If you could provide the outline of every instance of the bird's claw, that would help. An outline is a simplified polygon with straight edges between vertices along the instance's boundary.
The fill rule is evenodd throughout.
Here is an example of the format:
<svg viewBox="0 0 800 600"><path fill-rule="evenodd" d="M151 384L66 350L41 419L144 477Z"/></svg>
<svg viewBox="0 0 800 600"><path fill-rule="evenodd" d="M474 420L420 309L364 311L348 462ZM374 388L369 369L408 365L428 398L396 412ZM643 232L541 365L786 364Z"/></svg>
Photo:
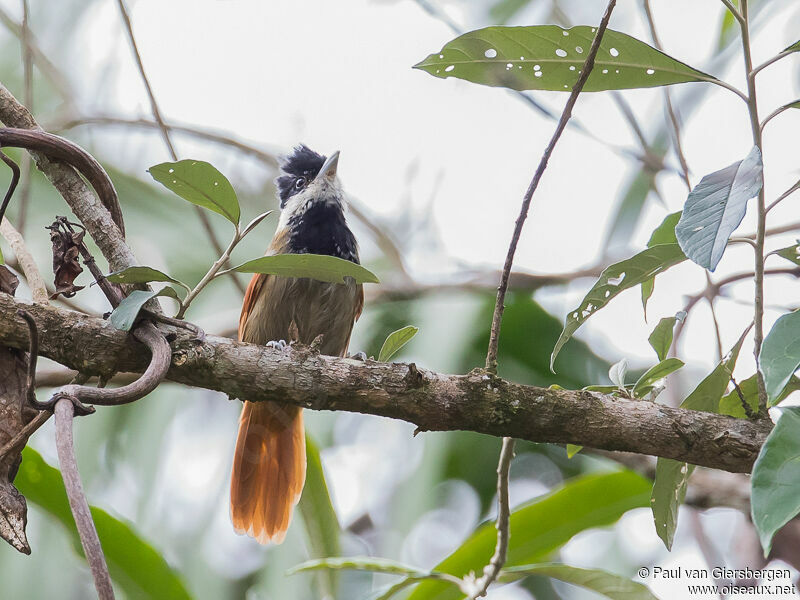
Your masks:
<svg viewBox="0 0 800 600"><path fill-rule="evenodd" d="M278 341L273 340L266 343L265 345L270 348L281 351L285 351L290 349L290 345L284 340L276 340Z"/></svg>

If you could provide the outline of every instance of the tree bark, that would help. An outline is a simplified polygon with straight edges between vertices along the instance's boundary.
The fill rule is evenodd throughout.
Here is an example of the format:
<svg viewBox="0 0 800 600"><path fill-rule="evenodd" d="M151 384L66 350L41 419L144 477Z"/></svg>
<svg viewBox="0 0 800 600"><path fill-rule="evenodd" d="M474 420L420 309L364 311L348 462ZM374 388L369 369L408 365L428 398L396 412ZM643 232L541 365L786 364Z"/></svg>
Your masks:
<svg viewBox="0 0 800 600"><path fill-rule="evenodd" d="M284 352L209 335L201 344L184 330L176 330L176 338L172 343L172 362L167 378L176 382L222 392L234 398L256 401L281 401L317 410L343 410L400 419L416 424L423 431L468 430L498 436L506 436L538 442L571 443L599 449L654 455L733 472L749 472L772 423L758 423L715 414L674 408L647 401L622 399L586 391L555 390L518 384L475 370L465 375L442 374L400 363L392 364L321 356L310 348L303 347ZM114 372L142 372L150 356L143 346L104 320L58 308L23 303L6 294L0 294L0 344L25 349L28 336L27 324L15 315L18 307L25 308L37 322L41 334L40 353L68 367L88 374L108 376Z"/></svg>

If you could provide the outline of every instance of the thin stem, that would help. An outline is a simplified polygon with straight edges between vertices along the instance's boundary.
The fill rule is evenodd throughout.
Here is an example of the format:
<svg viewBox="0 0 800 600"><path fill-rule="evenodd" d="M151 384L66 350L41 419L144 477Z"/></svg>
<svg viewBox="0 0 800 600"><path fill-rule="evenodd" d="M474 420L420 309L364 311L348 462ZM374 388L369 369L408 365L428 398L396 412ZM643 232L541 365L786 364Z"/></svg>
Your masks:
<svg viewBox="0 0 800 600"><path fill-rule="evenodd" d="M721 0L722 2L740 24L740 25L744 25L744 20L743 16L736 7L730 0Z"/></svg>
<svg viewBox="0 0 800 600"><path fill-rule="evenodd" d="M567 101L552 137L545 150L534 175L525 193L505 261L498 290L491 327L491 332L485 367L491 373L496 374L499 337L504 307L504 303L515 253L533 197L557 143L569 121L576 102L594 66L594 62L613 10L617 0L609 0L607 7L598 27L584 65ZM504 436L498 466L498 495L497 540L494 553L482 575L475 583L475 588L469 597L473 599L485 596L489 587L497 578L506 561L510 534L509 520L510 508L508 491L510 464L514 454L514 438Z"/></svg>
<svg viewBox="0 0 800 600"><path fill-rule="evenodd" d="M790 188L782 194L768 206L767 206L766 210L767 214L770 211L781 202L800 188L800 180ZM769 234L770 230L766 233ZM800 225L799 223L794 225Z"/></svg>
<svg viewBox="0 0 800 600"><path fill-rule="evenodd" d="M115 596L105 558L81 482L74 451L72 424L74 413L74 407L71 399L63 397L55 405L56 429L56 444L60 467L70 506L84 552L92 573L99 600L113 600Z"/></svg>
<svg viewBox="0 0 800 600"><path fill-rule="evenodd" d="M771 113L761 122L760 129L763 135L763 131L766 126L771 120L790 108L796 108L800 103L800 99L779 107Z"/></svg>
<svg viewBox="0 0 800 600"><path fill-rule="evenodd" d="M753 76L757 75L760 71L785 57L791 55L796 51L785 50L752 69L751 73Z"/></svg>
<svg viewBox="0 0 800 600"><path fill-rule="evenodd" d="M155 95L145 71L143 63L134 34L129 16L125 5L124 0L117 1L137 67L146 90L154 119L157 123L165 144L173 161L177 161L178 157L167 127L162 117ZM217 256L223 253L222 246L205 211L200 207L196 205L195 210ZM243 295L246 289L237 277L233 277L234 283Z"/></svg>
<svg viewBox="0 0 800 600"><path fill-rule="evenodd" d="M16 256L17 262L23 272L28 285L31 290L33 302L47 304L49 300L49 294L44 280L32 255L28 249L23 237L17 229L16 229L7 218L0 221L0 233L8 242Z"/></svg>
<svg viewBox="0 0 800 600"><path fill-rule="evenodd" d="M663 87L663 92L665 103L666 112L672 129L674 148L679 161L683 178L688 190L692 189L689 173L688 164L681 144L680 125L671 100L671 96L667 87ZM648 24L655 47L662 52L664 50L657 32L649 0L644 0L643 4Z"/></svg>
<svg viewBox="0 0 800 600"><path fill-rule="evenodd" d="M23 61L24 87L23 102L30 112L34 112L33 83L33 56L30 48L29 9L27 0L22 0L22 7L23 15L20 40ZM31 157L27 152L22 154L20 162L22 184L21 189L19 207L17 215L17 225L20 233L24 235L30 196L30 179Z"/></svg>
<svg viewBox="0 0 800 600"><path fill-rule="evenodd" d="M181 304L180 308L175 318L182 319L189 306L196 296L217 276L231 272L233 270L220 271L228 261L233 250L242 238L238 224L236 226L235 233L229 245L211 267L201 280L188 294Z"/></svg>
<svg viewBox="0 0 800 600"><path fill-rule="evenodd" d="M764 336L763 327L764 303L764 245L766 229L766 214L765 192L763 184L758 195L757 231L755 240L754 301L754 354L757 362L759 357ZM762 145L762 133L758 113L755 77L753 69L750 42L748 0L741 0L742 17L740 21L745 68L747 76L748 96L748 107L754 144L761 149ZM756 369L759 399L759 406L766 411L767 397L765 385L761 369Z"/></svg>
<svg viewBox="0 0 800 600"><path fill-rule="evenodd" d="M712 317L712 321L714 329L717 348L718 361L721 362L724 356L721 333L714 303L715 298L714 287L708 271L705 272L707 284L706 291L706 299L709 305L710 312Z"/></svg>

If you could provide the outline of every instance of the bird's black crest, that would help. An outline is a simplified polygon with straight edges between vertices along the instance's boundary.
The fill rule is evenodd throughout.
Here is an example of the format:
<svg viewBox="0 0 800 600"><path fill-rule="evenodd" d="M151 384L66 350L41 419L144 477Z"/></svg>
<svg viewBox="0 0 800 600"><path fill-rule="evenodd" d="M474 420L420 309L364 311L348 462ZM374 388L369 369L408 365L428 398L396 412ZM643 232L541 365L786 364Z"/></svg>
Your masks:
<svg viewBox="0 0 800 600"><path fill-rule="evenodd" d="M282 173L275 181L280 199L280 207L284 207L288 199L298 191L295 185L298 178L303 177L307 180L313 179L319 172L325 161L326 157L315 152L303 144L296 146L292 154L286 157L280 166Z"/></svg>

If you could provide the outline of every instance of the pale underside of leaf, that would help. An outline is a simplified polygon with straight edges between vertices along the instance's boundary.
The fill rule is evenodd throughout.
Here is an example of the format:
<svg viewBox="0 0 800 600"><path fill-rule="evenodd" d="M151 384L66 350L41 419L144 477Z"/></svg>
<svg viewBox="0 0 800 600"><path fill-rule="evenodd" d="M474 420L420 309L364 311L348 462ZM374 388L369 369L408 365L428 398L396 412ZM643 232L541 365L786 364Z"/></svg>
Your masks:
<svg viewBox="0 0 800 600"><path fill-rule="evenodd" d="M774 404L793 374L800 365L800 310L779 317L764 340L759 359L759 366L764 378L767 393L770 404Z"/></svg>
<svg viewBox="0 0 800 600"><path fill-rule="evenodd" d="M357 283L379 283L378 277L362 266L335 256L310 254L279 254L254 259L232 269L239 272L271 274L284 277L311 278L328 283L346 283L345 277L350 277Z"/></svg>
<svg viewBox="0 0 800 600"><path fill-rule="evenodd" d="M716 268L724 252L731 234L739 225L744 217L748 200L757 195L763 184L761 151L754 146L746 158L720 170L706 176L691 190L680 219L675 229L678 242L688 258L699 265L712 271Z"/></svg>

